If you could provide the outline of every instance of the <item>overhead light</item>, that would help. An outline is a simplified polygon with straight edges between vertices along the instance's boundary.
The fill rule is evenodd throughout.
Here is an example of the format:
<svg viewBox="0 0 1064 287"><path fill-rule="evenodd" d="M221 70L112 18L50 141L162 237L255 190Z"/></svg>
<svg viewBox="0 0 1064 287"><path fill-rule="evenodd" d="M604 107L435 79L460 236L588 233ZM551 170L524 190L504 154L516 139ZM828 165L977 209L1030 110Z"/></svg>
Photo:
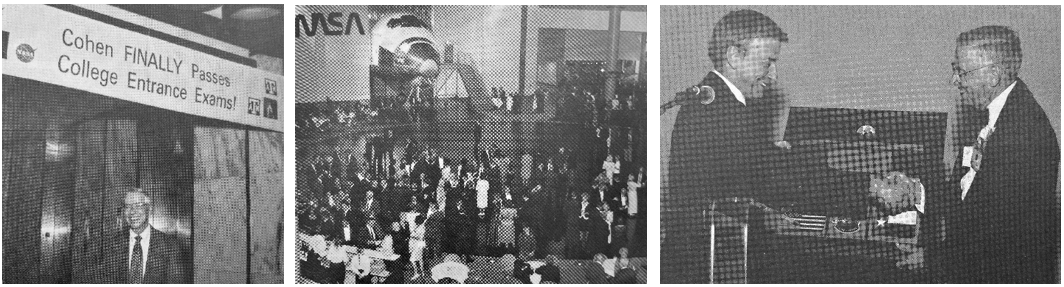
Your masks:
<svg viewBox="0 0 1064 287"><path fill-rule="evenodd" d="M45 157L46 161L51 162L58 162L64 160L73 154L73 147L68 144L59 142L55 140L46 140L45 145Z"/></svg>
<svg viewBox="0 0 1064 287"><path fill-rule="evenodd" d="M226 18L246 21L261 20L269 18L278 15L282 12L283 5L224 5L224 13L228 16Z"/></svg>
<svg viewBox="0 0 1064 287"><path fill-rule="evenodd" d="M207 11L201 12L203 13L216 18L219 19L223 19L223 6L219 5L213 9Z"/></svg>

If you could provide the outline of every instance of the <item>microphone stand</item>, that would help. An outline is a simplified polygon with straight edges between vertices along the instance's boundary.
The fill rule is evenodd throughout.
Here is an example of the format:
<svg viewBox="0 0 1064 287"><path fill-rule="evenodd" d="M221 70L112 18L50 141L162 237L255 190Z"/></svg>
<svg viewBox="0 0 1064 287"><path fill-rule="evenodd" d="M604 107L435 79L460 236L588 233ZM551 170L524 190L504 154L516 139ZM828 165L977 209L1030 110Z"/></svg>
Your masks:
<svg viewBox="0 0 1064 287"><path fill-rule="evenodd" d="M664 114L668 110L674 107L683 105L697 99L700 100L698 97L703 95L708 94L708 89L711 89L707 86L693 86L681 91L676 93L673 99L660 106L660 114Z"/></svg>

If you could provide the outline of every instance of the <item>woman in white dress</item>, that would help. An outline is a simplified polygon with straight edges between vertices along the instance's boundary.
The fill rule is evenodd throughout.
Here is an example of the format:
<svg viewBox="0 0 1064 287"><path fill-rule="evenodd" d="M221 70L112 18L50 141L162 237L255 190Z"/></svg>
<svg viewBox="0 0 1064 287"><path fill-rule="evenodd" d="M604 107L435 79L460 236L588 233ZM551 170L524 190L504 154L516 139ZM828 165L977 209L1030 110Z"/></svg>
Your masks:
<svg viewBox="0 0 1064 287"><path fill-rule="evenodd" d="M426 246L425 235L426 229L425 224L426 217L423 215L417 215L414 221L414 225L410 226L409 249L410 257L409 259L415 270L415 274L411 280L419 278L423 273L424 268L423 257L423 251Z"/></svg>

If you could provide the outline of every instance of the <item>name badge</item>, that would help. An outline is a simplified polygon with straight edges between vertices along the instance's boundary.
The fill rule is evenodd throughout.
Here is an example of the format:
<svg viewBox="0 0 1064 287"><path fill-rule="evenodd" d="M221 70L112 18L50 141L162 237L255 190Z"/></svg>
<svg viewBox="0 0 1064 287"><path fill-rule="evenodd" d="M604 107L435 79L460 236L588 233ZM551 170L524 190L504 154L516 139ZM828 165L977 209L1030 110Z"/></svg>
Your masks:
<svg viewBox="0 0 1064 287"><path fill-rule="evenodd" d="M297 261L307 261L307 252L304 250L300 250L296 252Z"/></svg>

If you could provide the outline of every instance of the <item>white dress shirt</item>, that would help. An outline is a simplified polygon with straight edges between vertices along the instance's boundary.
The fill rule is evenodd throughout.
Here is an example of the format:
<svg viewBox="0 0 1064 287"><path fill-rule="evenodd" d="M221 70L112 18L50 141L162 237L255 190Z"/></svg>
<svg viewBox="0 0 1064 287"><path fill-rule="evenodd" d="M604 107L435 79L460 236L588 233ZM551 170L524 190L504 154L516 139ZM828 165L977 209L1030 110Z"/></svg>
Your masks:
<svg viewBox="0 0 1064 287"><path fill-rule="evenodd" d="M991 101L987 108L989 113L988 124L980 131L978 136L985 141L989 141L988 137L994 130L997 121L1009 95L1017 83L1015 81L1000 94ZM962 191L961 198L963 200L975 179L976 173L975 169L971 169L962 177L961 182ZM964 167L971 167L972 154L974 153L974 146L968 146L964 148L964 154L962 162Z"/></svg>
<svg viewBox="0 0 1064 287"><path fill-rule="evenodd" d="M603 216L605 221L609 227L608 229L609 231L607 241L607 243L612 243L612 234L614 215L613 211L609 210L607 210Z"/></svg>
<svg viewBox="0 0 1064 287"><path fill-rule="evenodd" d="M350 257L346 270L354 272L360 278L364 277L370 273L372 266L373 258L369 256L363 252L358 252Z"/></svg>
<svg viewBox="0 0 1064 287"><path fill-rule="evenodd" d="M988 127L994 127L997 121L1009 95L1015 86L1017 82L1013 82L997 97L988 105L989 115Z"/></svg>
<svg viewBox="0 0 1064 287"><path fill-rule="evenodd" d="M374 241L378 240L377 233L373 225L366 224L365 227L368 231L370 236L370 240Z"/></svg>
<svg viewBox="0 0 1064 287"><path fill-rule="evenodd" d="M482 209L488 207L488 194L490 187L490 185L488 181L484 179L481 179L477 181L475 188L477 193L476 196L476 201L477 207Z"/></svg>
<svg viewBox="0 0 1064 287"><path fill-rule="evenodd" d="M363 207L363 211L370 211L370 207L371 208L374 201L374 199L370 198L372 199L367 200L364 205Z"/></svg>
<svg viewBox="0 0 1064 287"><path fill-rule="evenodd" d="M142 275L146 270L146 261L148 257L150 242L151 235L151 231L152 227L150 225L139 234L135 233L132 229L129 230L129 234L127 262L134 262L132 257L133 255L134 245L136 241L135 237L140 236L141 238L140 243L142 251L140 261L141 261L142 269L141 267Z"/></svg>
<svg viewBox="0 0 1064 287"><path fill-rule="evenodd" d="M586 209L589 204L590 203L586 201L582 201L581 204L581 211L580 209L581 215L578 217L582 219L587 219Z"/></svg>
<svg viewBox="0 0 1064 287"><path fill-rule="evenodd" d="M739 89L731 82L719 72L715 70L714 69L713 73L717 74L725 83L738 101L742 103L745 107L746 104L745 97Z"/></svg>
<svg viewBox="0 0 1064 287"><path fill-rule="evenodd" d="M607 179L610 183L612 183L612 179L615 173L617 173L616 166L613 162L607 159L603 162L602 167L605 173L605 175Z"/></svg>

